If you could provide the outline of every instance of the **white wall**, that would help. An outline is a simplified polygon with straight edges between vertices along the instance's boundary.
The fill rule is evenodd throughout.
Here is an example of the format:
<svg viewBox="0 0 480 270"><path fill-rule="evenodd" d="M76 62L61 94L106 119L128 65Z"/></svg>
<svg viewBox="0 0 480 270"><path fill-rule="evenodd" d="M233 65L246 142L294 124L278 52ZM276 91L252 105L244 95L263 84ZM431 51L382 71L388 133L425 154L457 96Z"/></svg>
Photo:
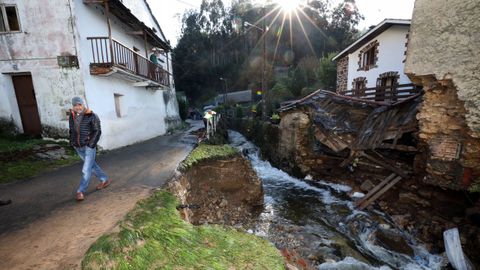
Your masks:
<svg viewBox="0 0 480 270"><path fill-rule="evenodd" d="M23 131L20 115L11 76L17 74L31 74L41 123L44 131L53 129L64 129L68 126L64 114L65 110L71 107L70 102L73 95L84 95L81 73L78 68L60 68L57 63L57 56L64 55L76 55L78 47L75 36L75 27L71 24L70 7L71 2L63 0L49 0L47 6L45 1L27 1L5 0L1 3L10 4L16 4L21 26L21 32L15 33L0 34L0 73L4 74L0 76L0 117L14 120L20 131Z"/></svg>
<svg viewBox="0 0 480 270"><path fill-rule="evenodd" d="M409 27L396 25L391 27L376 37L372 39L365 45L349 55L348 72L348 80L347 89L352 89L352 83L355 78L360 77L366 77L367 81L367 88L376 86L376 81L380 74L387 72L394 71L398 72L400 76L398 83L401 84L407 84L412 82L409 79L404 73L404 63L405 57L404 53L406 49L405 45L407 41L406 35L408 32ZM379 41L377 67L366 71L361 70L357 72L360 51L371 42L375 40Z"/></svg>
<svg viewBox="0 0 480 270"><path fill-rule="evenodd" d="M87 105L99 116L102 124L102 135L99 145L105 149L112 149L131 144L165 134L167 128L165 121L166 116L178 116L178 110L175 97L166 104L164 98L164 90L152 90L145 87L134 87L132 81L128 81L116 75L106 77L90 75L89 65L92 60L91 44L86 37L101 36L108 36L108 31L106 19L103 13L103 8L98 5L84 5L81 0L76 0L76 12L80 44L80 60L85 83ZM145 57L144 42L142 38L126 34L130 29L117 18L112 18L112 38L131 48L134 46L140 50L139 54ZM123 117L118 117L115 110L115 103L114 94L120 94L122 102L121 111ZM150 43L149 48L154 47Z"/></svg>

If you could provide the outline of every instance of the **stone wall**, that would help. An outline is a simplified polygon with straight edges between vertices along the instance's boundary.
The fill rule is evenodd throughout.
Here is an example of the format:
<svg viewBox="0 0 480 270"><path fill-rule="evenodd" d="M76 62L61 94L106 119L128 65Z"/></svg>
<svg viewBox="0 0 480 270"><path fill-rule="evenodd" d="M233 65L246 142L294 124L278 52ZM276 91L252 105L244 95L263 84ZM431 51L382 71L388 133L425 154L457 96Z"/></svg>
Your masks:
<svg viewBox="0 0 480 270"><path fill-rule="evenodd" d="M347 90L348 84L348 65L349 59L348 55L347 55L337 61L337 74L336 91L337 93L342 92Z"/></svg>
<svg viewBox="0 0 480 270"><path fill-rule="evenodd" d="M455 189L459 189L469 186L471 190L480 190L480 156L480 79L477 74L480 67L478 56L480 52L480 37L477 33L480 26L478 15L480 4L479 0L439 0L434 2L426 0L416 0L415 5L408 44L405 72L415 84L423 85L425 93L423 105L418 116L420 128L419 137L425 148L424 157L417 160L425 160L425 168L428 174L426 181L432 184Z"/></svg>
<svg viewBox="0 0 480 270"><path fill-rule="evenodd" d="M466 110L463 102L458 98L457 90L450 81L439 83L432 78L431 81L423 80L424 88L425 92L422 106L417 116L419 123L419 136L425 148L425 154L422 158L425 162L425 168L428 175L424 180L429 183L452 189L461 189L468 186L474 187L480 183L480 139L474 138L465 118Z"/></svg>

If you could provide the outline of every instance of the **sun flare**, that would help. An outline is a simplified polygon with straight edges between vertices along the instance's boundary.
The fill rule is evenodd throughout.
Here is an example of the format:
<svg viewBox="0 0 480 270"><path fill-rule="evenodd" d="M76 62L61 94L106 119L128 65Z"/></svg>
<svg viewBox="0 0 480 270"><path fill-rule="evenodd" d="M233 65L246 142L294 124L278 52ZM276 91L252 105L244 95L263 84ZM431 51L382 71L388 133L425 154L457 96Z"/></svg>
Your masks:
<svg viewBox="0 0 480 270"><path fill-rule="evenodd" d="M283 11L289 13L293 11L299 7L301 1L299 0L275 0L276 3L280 6Z"/></svg>

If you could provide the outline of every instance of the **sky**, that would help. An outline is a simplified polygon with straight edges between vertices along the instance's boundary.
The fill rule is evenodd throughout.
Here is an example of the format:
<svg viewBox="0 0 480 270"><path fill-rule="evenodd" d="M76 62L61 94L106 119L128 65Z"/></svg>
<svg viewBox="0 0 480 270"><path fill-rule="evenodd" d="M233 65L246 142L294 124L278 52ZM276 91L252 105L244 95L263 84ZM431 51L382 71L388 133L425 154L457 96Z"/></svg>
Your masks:
<svg viewBox="0 0 480 270"><path fill-rule="evenodd" d="M159 22L162 29L167 39L170 40L172 47L176 46L177 41L181 33L181 24L182 14L187 10L199 8L202 0L148 0L154 14ZM361 30L377 24L386 18L403 19L411 19L414 3L415 0L356 0L357 7L364 16L366 18L359 24L358 28ZM229 5L230 0L224 0L225 5ZM335 3L341 0L334 0Z"/></svg>

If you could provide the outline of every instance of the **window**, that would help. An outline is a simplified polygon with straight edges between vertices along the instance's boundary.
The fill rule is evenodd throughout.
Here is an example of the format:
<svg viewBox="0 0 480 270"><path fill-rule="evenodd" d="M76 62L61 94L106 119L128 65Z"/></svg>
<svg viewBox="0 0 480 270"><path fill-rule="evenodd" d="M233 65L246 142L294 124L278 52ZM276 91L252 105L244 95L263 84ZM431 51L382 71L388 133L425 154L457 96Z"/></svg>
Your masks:
<svg viewBox="0 0 480 270"><path fill-rule="evenodd" d="M378 79L377 80L377 88L375 96L375 100L378 101L382 101L386 100L395 101L397 100L397 88L399 76L399 72L386 72L381 74L380 74Z"/></svg>
<svg viewBox="0 0 480 270"><path fill-rule="evenodd" d="M115 111L118 118L124 117L125 115L126 114L122 113L122 99L123 95L114 93L115 107Z"/></svg>
<svg viewBox="0 0 480 270"><path fill-rule="evenodd" d="M358 61L359 66L358 70L364 70L366 71L375 67L376 67L378 48L379 43L375 40L366 46L360 51L359 56L359 63Z"/></svg>
<svg viewBox="0 0 480 270"><path fill-rule="evenodd" d="M372 47L365 52L364 51L362 59L363 61L363 67L369 66L373 66L375 63L374 58L375 60L375 51L376 47Z"/></svg>
<svg viewBox="0 0 480 270"><path fill-rule="evenodd" d="M20 31L20 24L19 22L17 9L15 5L6 5L0 4L0 33L5 32L16 32Z"/></svg>
<svg viewBox="0 0 480 270"><path fill-rule="evenodd" d="M359 78L355 78L352 83L353 89L352 94L357 97L362 96L365 94L365 90L367 82L366 77L357 77Z"/></svg>

